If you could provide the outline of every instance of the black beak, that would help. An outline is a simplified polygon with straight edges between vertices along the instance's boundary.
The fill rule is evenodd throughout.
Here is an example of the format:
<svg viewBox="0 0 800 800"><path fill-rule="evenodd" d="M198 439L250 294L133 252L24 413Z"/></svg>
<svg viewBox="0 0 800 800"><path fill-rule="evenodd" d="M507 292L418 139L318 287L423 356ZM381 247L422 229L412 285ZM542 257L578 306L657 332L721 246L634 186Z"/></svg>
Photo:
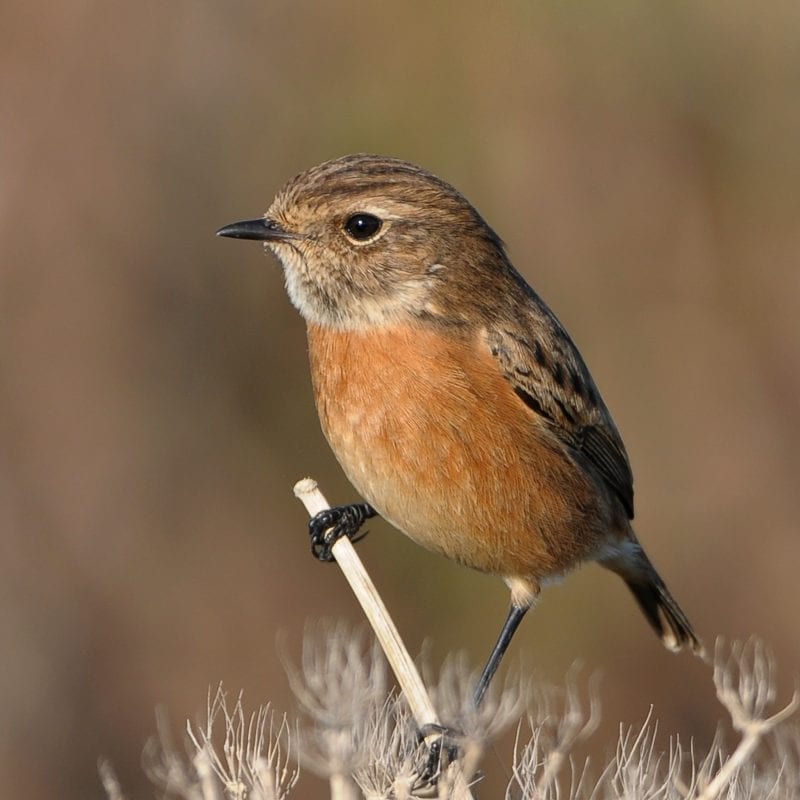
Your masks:
<svg viewBox="0 0 800 800"><path fill-rule="evenodd" d="M226 237L241 239L255 240L268 242L273 241L286 241L296 238L296 235L285 230L275 221L264 217L256 219L241 221L224 226L217 231L215 235Z"/></svg>

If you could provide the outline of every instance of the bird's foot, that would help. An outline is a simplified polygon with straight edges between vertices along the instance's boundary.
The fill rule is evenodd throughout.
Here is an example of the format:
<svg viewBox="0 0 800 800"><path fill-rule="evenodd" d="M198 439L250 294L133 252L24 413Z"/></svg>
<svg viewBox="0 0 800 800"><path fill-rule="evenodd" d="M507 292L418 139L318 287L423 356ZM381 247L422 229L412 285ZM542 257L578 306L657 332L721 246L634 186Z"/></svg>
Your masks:
<svg viewBox="0 0 800 800"><path fill-rule="evenodd" d="M459 757L460 751L458 740L462 737L458 732L440 725L429 724L422 727L419 732L420 738L425 739L437 735L429 745L427 757L420 773L420 780L423 785L434 784L442 773L446 770L449 765Z"/></svg>
<svg viewBox="0 0 800 800"><path fill-rule="evenodd" d="M312 518L309 523L309 530L311 549L312 554L320 561L331 562L335 560L332 554L332 547L341 537L346 536L354 543L365 537L368 531L359 532L361 525L368 519L378 514L368 503L359 503L335 507L321 511Z"/></svg>

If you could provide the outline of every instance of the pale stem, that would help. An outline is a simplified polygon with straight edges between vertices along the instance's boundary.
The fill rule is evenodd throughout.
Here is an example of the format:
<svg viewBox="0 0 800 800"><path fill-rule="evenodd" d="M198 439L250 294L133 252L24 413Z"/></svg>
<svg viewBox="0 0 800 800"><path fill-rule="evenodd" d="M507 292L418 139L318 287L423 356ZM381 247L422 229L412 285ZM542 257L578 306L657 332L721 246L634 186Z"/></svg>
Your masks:
<svg viewBox="0 0 800 800"><path fill-rule="evenodd" d="M342 537L332 546L332 552L338 565L360 604L379 642L396 677L419 729L424 730L430 726L440 726L439 719L414 662L409 654L387 609L348 537ZM294 494L303 504L311 517L331 507L313 479L307 478L298 482L294 487ZM473 797L461 773L452 796L456 800ZM439 734L433 734L427 738L433 741Z"/></svg>

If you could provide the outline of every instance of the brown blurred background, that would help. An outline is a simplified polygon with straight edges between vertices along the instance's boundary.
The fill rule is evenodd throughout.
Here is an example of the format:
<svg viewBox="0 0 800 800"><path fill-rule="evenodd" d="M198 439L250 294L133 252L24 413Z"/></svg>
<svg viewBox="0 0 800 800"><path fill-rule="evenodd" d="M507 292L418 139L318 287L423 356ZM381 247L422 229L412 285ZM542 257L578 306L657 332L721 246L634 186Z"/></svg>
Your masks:
<svg viewBox="0 0 800 800"><path fill-rule="evenodd" d="M263 212L277 189L295 173L327 158L362 150L402 156L439 173L463 191L507 241L513 259L571 330L623 432L636 474L638 531L671 587L704 637L761 635L775 648L785 688L799 669L800 464L800 7L794 2L657 3L482 3L144 2L8 2L0 32L0 780L5 797L100 798L95 759L110 757L131 796L154 796L140 769L141 747L155 728L154 707L163 703L176 726L204 707L207 687L221 681L251 702L293 708L274 640L283 629L295 653L309 617L361 618L336 568L315 564L307 552L304 511L290 493L295 479L313 473L334 502L354 498L318 430L307 373L303 324L284 295L279 268L258 246L214 239L219 225ZM604 730L596 736L598 754L611 744L619 721L640 722L652 702L664 736L675 731L705 747L721 714L703 666L665 653L617 579L591 566L547 593L515 642L511 660L556 683L576 657L603 673ZM434 662L456 648L482 663L507 607L503 584L430 556L378 521L360 550L414 651L430 636ZM497 797L509 762L505 744L485 764ZM320 796L321 785L306 775L293 796Z"/></svg>

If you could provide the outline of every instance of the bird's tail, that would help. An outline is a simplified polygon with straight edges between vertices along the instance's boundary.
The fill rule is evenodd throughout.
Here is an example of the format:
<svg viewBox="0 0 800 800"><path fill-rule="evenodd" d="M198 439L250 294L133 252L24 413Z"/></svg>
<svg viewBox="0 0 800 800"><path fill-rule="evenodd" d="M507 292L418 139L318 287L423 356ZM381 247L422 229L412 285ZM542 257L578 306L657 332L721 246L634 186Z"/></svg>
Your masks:
<svg viewBox="0 0 800 800"><path fill-rule="evenodd" d="M620 558L604 560L602 564L621 576L633 595L644 615L665 646L672 651L678 651L687 646L700 658L705 658L705 650L702 643L695 633L690 622L641 548L637 547L636 559Z"/></svg>

